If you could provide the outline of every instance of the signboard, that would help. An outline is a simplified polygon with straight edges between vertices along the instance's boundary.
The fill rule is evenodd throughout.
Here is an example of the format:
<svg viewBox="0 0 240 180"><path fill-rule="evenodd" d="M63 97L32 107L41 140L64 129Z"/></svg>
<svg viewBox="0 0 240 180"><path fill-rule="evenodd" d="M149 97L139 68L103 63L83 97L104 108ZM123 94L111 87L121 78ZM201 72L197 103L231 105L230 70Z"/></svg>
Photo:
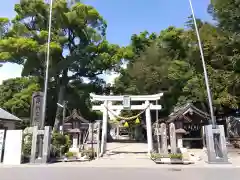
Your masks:
<svg viewBox="0 0 240 180"><path fill-rule="evenodd" d="M22 146L22 130L7 130L6 135L5 143L4 152L3 164L12 165L17 165L21 164Z"/></svg>
<svg viewBox="0 0 240 180"><path fill-rule="evenodd" d="M0 130L0 164L2 161L1 157L2 159L3 148L4 142L4 138L5 130L1 129Z"/></svg>
<svg viewBox="0 0 240 180"><path fill-rule="evenodd" d="M32 96L31 113L31 126L38 126L40 128L43 122L42 121L42 114L43 98L43 94L45 93L41 92L35 92L35 94L34 92Z"/></svg>
<svg viewBox="0 0 240 180"><path fill-rule="evenodd" d="M128 96L123 96L123 108L126 109L130 109L131 107L131 98Z"/></svg>

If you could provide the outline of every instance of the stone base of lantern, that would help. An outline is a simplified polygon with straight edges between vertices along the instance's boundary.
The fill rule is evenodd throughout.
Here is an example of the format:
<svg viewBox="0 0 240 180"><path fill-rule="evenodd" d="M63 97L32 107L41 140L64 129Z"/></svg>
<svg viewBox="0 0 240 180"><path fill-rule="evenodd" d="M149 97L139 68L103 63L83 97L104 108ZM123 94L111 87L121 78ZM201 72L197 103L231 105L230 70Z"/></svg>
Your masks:
<svg viewBox="0 0 240 180"><path fill-rule="evenodd" d="M71 147L73 148L69 148L69 152L78 153L80 151L79 148L75 148Z"/></svg>

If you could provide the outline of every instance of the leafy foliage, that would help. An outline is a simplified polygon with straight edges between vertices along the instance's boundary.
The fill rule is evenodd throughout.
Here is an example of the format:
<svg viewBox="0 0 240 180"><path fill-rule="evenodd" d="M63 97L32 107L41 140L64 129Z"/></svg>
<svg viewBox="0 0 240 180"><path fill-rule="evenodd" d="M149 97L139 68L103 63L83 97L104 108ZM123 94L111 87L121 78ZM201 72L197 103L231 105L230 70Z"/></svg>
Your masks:
<svg viewBox="0 0 240 180"><path fill-rule="evenodd" d="M30 117L30 107L31 103L32 93L36 91L39 91L40 87L38 81L38 79L34 77L26 77L22 78L19 78L11 79L4 81L2 85L0 85L0 107L1 107L18 116L19 117Z"/></svg>
<svg viewBox="0 0 240 180"><path fill-rule="evenodd" d="M169 27L158 34L145 31L139 34L132 35L130 45L126 47L120 47L114 44L110 44L106 39L106 33L107 23L96 9L79 1L55 0L53 6L53 16L51 34L50 54L49 83L47 105L47 124L58 126L58 122L61 117L61 108L56 106L57 102L63 104L64 99L68 101L68 109L80 109L86 119L92 120L97 119L98 115L90 110L89 92L94 92L101 94L106 93L105 82L98 77L101 73L113 71L119 72L120 76L116 80L113 90L115 94L150 94L163 92L164 96L161 103L164 109L161 115L166 116L176 106L190 102L206 111L208 107L207 95L204 81L202 65L197 39L194 29L192 17L189 17L186 23L186 28ZM16 15L15 19L0 18L0 64L7 62L23 65L22 78L12 79L4 82L0 87L0 106L20 117L30 117L30 101L32 92L42 90L45 67L45 61L48 32L49 5L43 0L30 1L23 0L15 6ZM240 99L240 78L239 74L240 68L239 4L239 0L213 0L208 8L209 12L217 22L215 25L196 19L202 41L214 106L216 111L226 113L230 110L238 108ZM120 68L123 63L127 68ZM88 83L84 82L87 77Z"/></svg>
<svg viewBox="0 0 240 180"><path fill-rule="evenodd" d="M190 28L185 30L172 27L162 31L161 32L149 45L146 40L142 42L142 46L135 46L135 43L130 44L135 52L138 47L141 53L137 56L134 56L130 62L126 69L123 69L121 74L115 83L115 92L138 94L150 94L164 92L164 96L162 102L164 109L161 115L165 116L176 106L191 102L197 105L202 109L207 110L208 105L207 96L202 67L197 41L194 30L190 24L192 21L188 21L188 25ZM239 96L234 89L240 86L236 79L239 75L235 70L235 63L232 58L225 54L226 50L226 46L221 42L226 42L229 37L226 33L214 26L204 22L198 21L201 36L203 44L205 59L207 63L208 72L214 105L217 112L226 108L231 109L238 108L239 102ZM141 37L142 33L138 36Z"/></svg>
<svg viewBox="0 0 240 180"><path fill-rule="evenodd" d="M57 101L62 105L64 100L68 99L65 95L71 81L78 81L83 82L83 79L88 78L92 85L95 81L100 82L98 76L106 71L117 70L121 64L121 60L124 55L124 51L118 45L110 44L105 38L107 24L101 15L92 6L86 5L78 1L71 1L70 3L66 0L56 0L53 4L53 15L51 33L50 53L49 76L49 82L47 122L52 126L56 115L56 120L55 124L57 127L62 109L56 106ZM15 5L15 10L16 14L15 18L11 20L12 25L8 26L9 19L1 19L0 23L3 35L0 41L0 58L2 63L7 62L17 63L23 65L22 76L34 76L39 77L41 90L43 85L43 78L45 70L45 62L47 42L48 32L49 6L44 0L38 0L34 1L22 0L20 3ZM50 111L55 113L48 114ZM9 107L13 104L9 104Z"/></svg>
<svg viewBox="0 0 240 180"><path fill-rule="evenodd" d="M51 145L51 151L53 155L54 153L54 156L59 156L67 152L68 152L69 149L71 144L70 137L68 135L64 135L58 132L53 132L52 134L51 143L52 147Z"/></svg>

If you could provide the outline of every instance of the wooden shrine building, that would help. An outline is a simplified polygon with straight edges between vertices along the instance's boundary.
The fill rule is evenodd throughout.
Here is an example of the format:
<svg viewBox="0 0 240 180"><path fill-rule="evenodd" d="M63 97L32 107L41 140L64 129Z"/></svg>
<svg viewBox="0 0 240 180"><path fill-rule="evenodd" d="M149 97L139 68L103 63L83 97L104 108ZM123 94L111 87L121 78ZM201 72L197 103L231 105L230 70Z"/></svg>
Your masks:
<svg viewBox="0 0 240 180"><path fill-rule="evenodd" d="M74 109L71 114L71 115L65 118L64 121L63 129L64 133L66 133L70 135L72 142L72 146L70 149L70 151L74 152L78 152L81 147L81 145L83 145L86 138L87 138L89 127L89 121L82 117L80 112L75 109Z"/></svg>
<svg viewBox="0 0 240 180"><path fill-rule="evenodd" d="M189 103L184 106L176 108L169 116L167 121L168 125L170 123L174 123L175 125L176 132L177 144L179 148L183 147L192 148L201 148L205 145L204 138L204 133L203 126L208 124L209 122L210 116L206 113L197 108L193 105Z"/></svg>

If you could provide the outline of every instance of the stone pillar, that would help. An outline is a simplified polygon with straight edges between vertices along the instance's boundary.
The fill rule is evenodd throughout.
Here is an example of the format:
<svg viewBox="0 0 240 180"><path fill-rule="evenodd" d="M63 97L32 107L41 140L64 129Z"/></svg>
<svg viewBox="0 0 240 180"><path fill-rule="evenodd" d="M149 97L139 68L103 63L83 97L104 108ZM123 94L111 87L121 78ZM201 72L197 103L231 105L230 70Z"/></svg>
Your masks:
<svg viewBox="0 0 240 180"><path fill-rule="evenodd" d="M88 137L88 142L91 143L89 142L94 143L91 141L94 141L93 126L93 123L89 123L89 129L88 134L89 132Z"/></svg>
<svg viewBox="0 0 240 180"><path fill-rule="evenodd" d="M78 135L78 147L81 148L82 143L81 138L82 140L82 132L81 129Z"/></svg>
<svg viewBox="0 0 240 180"><path fill-rule="evenodd" d="M228 162L228 157L227 155L228 153L226 144L226 140L224 127L223 125L219 125L216 127L218 127L220 134L220 139L219 137L220 144L220 148L222 151L222 155L224 160L222 161Z"/></svg>
<svg viewBox="0 0 240 180"><path fill-rule="evenodd" d="M107 99L104 103L103 117L102 126L102 134L101 149L101 155L102 155L106 152L107 144L107 128L108 112L107 107L108 103Z"/></svg>
<svg viewBox="0 0 240 180"><path fill-rule="evenodd" d="M230 121L230 117L226 117L226 136L228 140L230 138L230 134L229 134L231 126Z"/></svg>
<svg viewBox="0 0 240 180"><path fill-rule="evenodd" d="M161 123L160 127L161 129L161 153L166 154L168 154L167 138L167 133L166 124L165 123Z"/></svg>
<svg viewBox="0 0 240 180"><path fill-rule="evenodd" d="M78 149L78 135L75 133L73 136L72 144L72 148L76 149L77 147Z"/></svg>
<svg viewBox="0 0 240 180"><path fill-rule="evenodd" d="M116 138L118 141L119 137L120 127L118 126L120 126L118 122L117 124L116 131Z"/></svg>
<svg viewBox="0 0 240 180"><path fill-rule="evenodd" d="M43 141L44 139L43 146L43 152L42 163L47 163L50 157L50 152L51 136L52 128L49 126L45 126L44 131L44 136Z"/></svg>
<svg viewBox="0 0 240 180"><path fill-rule="evenodd" d="M170 139L171 153L173 154L177 153L176 140L175 126L174 123L170 123L169 129L170 131Z"/></svg>
<svg viewBox="0 0 240 180"><path fill-rule="evenodd" d="M34 126L32 129L32 141L31 152L30 163L35 163L37 148L38 148L37 143L38 130L38 126Z"/></svg>
<svg viewBox="0 0 240 180"><path fill-rule="evenodd" d="M38 128L39 127L35 126L31 129L33 129L32 136L32 143L31 154L30 163L47 163L47 162L49 158L50 152L51 134L52 128L49 126L45 126L44 130L38 130ZM39 135L43 136L43 146L40 146L42 149L37 150L42 152L42 157L38 157L36 160L37 148L39 145L37 141Z"/></svg>
<svg viewBox="0 0 240 180"><path fill-rule="evenodd" d="M147 134L148 150L148 154L150 154L153 149L153 145L152 134L152 129L151 120L150 105L149 107L150 103L151 102L147 101L146 100L145 105L148 106L145 113L146 113L146 120Z"/></svg>
<svg viewBox="0 0 240 180"><path fill-rule="evenodd" d="M213 129L212 125L208 125L206 126L205 127L206 138L208 157L208 163L228 163L227 151L226 144L225 134L223 125L218 125L217 124L216 129ZM216 138L217 135L220 138Z"/></svg>
<svg viewBox="0 0 240 180"><path fill-rule="evenodd" d="M182 134L178 133L180 134L176 134L177 144L178 149L179 148L183 148L183 145Z"/></svg>
<svg viewBox="0 0 240 180"><path fill-rule="evenodd" d="M205 128L206 127L202 126L202 136L203 148L206 148L206 141Z"/></svg>
<svg viewBox="0 0 240 180"><path fill-rule="evenodd" d="M97 160L99 158L100 150L100 137L101 123L100 121L97 121L97 146L96 150L97 156Z"/></svg>

